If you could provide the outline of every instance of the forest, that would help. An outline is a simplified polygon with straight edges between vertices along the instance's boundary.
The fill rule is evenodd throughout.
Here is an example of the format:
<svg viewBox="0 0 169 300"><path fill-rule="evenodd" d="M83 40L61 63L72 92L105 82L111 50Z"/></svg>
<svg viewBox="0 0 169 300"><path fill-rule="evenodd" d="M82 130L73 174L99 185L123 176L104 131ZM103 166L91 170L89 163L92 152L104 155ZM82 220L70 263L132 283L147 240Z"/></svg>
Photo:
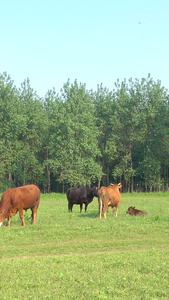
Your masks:
<svg viewBox="0 0 169 300"><path fill-rule="evenodd" d="M102 85L98 85L96 91L86 89L86 84L78 83L77 79L71 84L69 78L57 94L55 89L48 90L44 98L40 97L31 87L29 78L24 80L20 88L16 88L9 74L5 72L0 75L0 192L8 188L32 183L37 184L43 193L56 192L65 192L70 186L98 186L121 182L125 192L138 192L169 191L169 97L168 90L162 86L159 79L156 83L150 75L139 80L130 78L121 82L117 79L111 91Z"/></svg>

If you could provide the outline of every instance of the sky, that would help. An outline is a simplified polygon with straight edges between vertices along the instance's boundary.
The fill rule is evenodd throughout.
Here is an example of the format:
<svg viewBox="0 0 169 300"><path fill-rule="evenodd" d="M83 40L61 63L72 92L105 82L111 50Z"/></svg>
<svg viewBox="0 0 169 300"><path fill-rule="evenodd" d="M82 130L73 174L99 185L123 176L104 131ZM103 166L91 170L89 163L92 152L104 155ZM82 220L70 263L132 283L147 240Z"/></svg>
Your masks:
<svg viewBox="0 0 169 300"><path fill-rule="evenodd" d="M133 80L147 77L149 72L154 81L161 80L162 86L169 90L169 0L164 0L43 0L8 0L0 2L0 74L7 72L18 89L25 79L29 78L31 87L40 97L44 97L48 90L55 89L58 93L69 78L72 84L76 78L79 83L85 83L87 89L97 90L97 85L102 83L104 87L113 90L115 81L133 78Z"/></svg>

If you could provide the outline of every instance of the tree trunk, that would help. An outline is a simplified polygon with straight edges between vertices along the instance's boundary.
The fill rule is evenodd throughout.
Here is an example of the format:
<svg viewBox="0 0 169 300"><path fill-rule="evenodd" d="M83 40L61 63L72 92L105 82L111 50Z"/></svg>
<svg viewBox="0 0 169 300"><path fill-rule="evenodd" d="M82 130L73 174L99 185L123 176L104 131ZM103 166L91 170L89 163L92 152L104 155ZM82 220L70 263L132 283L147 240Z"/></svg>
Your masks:
<svg viewBox="0 0 169 300"><path fill-rule="evenodd" d="M102 179L99 179L98 184L98 188L100 188L101 180Z"/></svg>
<svg viewBox="0 0 169 300"><path fill-rule="evenodd" d="M131 180L131 193L133 193L134 189L134 179L132 175Z"/></svg>
<svg viewBox="0 0 169 300"><path fill-rule="evenodd" d="M12 173L10 172L9 171L8 178L10 182L10 188L12 185Z"/></svg>
<svg viewBox="0 0 169 300"><path fill-rule="evenodd" d="M134 187L134 179L132 174L131 179L131 193L133 193ZM133 169L133 165L132 156L132 152L130 149L131 157L131 169Z"/></svg>
<svg viewBox="0 0 169 300"><path fill-rule="evenodd" d="M46 169L48 182L47 187L47 193L50 193L51 180L50 179L51 175L50 177L50 168L49 164L47 164ZM45 160L49 161L47 160L49 159L48 152L48 148L46 148L46 151Z"/></svg>
<svg viewBox="0 0 169 300"><path fill-rule="evenodd" d="M50 176L50 169L48 164L46 168L47 170L47 175L48 181L47 192L50 193L50 183L51 185Z"/></svg>
<svg viewBox="0 0 169 300"><path fill-rule="evenodd" d="M109 164L107 167L107 187L109 184Z"/></svg>

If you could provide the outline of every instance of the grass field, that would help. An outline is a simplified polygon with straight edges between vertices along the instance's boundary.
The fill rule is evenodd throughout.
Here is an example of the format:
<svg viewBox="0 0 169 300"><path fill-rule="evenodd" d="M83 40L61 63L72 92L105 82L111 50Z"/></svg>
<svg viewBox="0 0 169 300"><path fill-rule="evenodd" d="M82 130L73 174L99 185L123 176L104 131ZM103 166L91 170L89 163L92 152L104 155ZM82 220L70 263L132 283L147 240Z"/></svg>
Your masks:
<svg viewBox="0 0 169 300"><path fill-rule="evenodd" d="M110 299L169 299L169 193L138 193L136 194L122 194L122 200L119 210L118 218L114 217L111 211L107 214L107 220L98 218L98 203L96 198L89 204L87 213L79 213L80 209L79 205L74 205L72 213L68 213L66 196L62 194L48 194L42 195L36 225L31 226L30 211L25 212L25 218L26 226L22 228L18 213L12 220L10 229L6 227L6 220L0 230L0 300L47 299L75 300ZM139 209L144 209L148 214L144 217L133 217L125 213L127 208L132 205Z"/></svg>

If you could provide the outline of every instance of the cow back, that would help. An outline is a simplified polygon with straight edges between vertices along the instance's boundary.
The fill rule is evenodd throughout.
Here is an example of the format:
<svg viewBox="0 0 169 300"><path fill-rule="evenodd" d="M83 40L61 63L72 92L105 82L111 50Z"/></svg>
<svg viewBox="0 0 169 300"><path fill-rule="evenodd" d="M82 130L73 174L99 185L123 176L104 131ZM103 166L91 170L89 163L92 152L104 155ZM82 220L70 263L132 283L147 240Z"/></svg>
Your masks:
<svg viewBox="0 0 169 300"><path fill-rule="evenodd" d="M21 204L23 207L23 209L32 208L35 204L39 203L40 199L40 192L39 188L35 185L28 185L24 186L15 188L11 188L5 191L2 196L0 204L0 209L3 207L9 206L10 207L16 207Z"/></svg>
<svg viewBox="0 0 169 300"><path fill-rule="evenodd" d="M10 216L14 216L20 208L25 209L32 208L36 206L37 207L39 206L40 198L40 192L39 188L35 185L28 185L24 186L15 188L11 188L5 191L2 196L0 204L0 222L4 222L2 221Z"/></svg>
<svg viewBox="0 0 169 300"><path fill-rule="evenodd" d="M73 201L73 202L78 204L80 200L81 198L82 200L82 196L83 194L81 188L77 188L73 187L69 189L68 189L66 193L68 201Z"/></svg>
<svg viewBox="0 0 169 300"><path fill-rule="evenodd" d="M101 218L102 210L104 214L105 219L106 217L106 213L108 210L108 206L111 206L112 208L116 207L116 216L117 218L118 210L121 200L121 195L119 191L119 189L123 186L120 184L121 183L117 184L110 185L107 187L102 186L98 192L99 198L99 208L100 220Z"/></svg>
<svg viewBox="0 0 169 300"><path fill-rule="evenodd" d="M111 206L115 206L121 202L121 195L119 189L123 186L120 184L112 184L114 185L110 185L107 187L106 196L108 199L109 197L108 202L108 204Z"/></svg>

